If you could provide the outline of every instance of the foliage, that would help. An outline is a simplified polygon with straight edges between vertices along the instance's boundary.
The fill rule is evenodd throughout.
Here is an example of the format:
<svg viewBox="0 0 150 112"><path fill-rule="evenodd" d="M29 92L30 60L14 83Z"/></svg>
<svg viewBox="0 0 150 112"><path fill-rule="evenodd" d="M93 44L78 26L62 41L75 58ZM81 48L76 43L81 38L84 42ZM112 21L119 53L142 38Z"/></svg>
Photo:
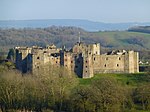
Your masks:
<svg viewBox="0 0 150 112"><path fill-rule="evenodd" d="M7 59L12 61L13 63L15 60L15 50L13 49L9 49L8 56L7 54Z"/></svg>
<svg viewBox="0 0 150 112"><path fill-rule="evenodd" d="M137 27L132 27L127 30L129 31L139 32L146 33L150 33L150 26L135 26Z"/></svg>
<svg viewBox="0 0 150 112"><path fill-rule="evenodd" d="M123 85L131 87L135 87L139 85L139 84L143 84L148 83L150 82L149 72L145 72L147 73L142 73L126 74L96 74L93 78L87 79L79 79L81 85L89 85L93 82L92 81L100 80L99 79L107 77L116 79L117 81Z"/></svg>
<svg viewBox="0 0 150 112"><path fill-rule="evenodd" d="M134 98L135 102L141 105L143 111L144 110L150 110L150 82L149 84L141 85L136 88L133 93L134 93Z"/></svg>
<svg viewBox="0 0 150 112"><path fill-rule="evenodd" d="M74 74L62 67L58 67L50 65L46 65L48 66L44 66L39 70L37 69L34 74L22 74L12 69L0 73L0 102L1 110L5 112L6 111L19 111L21 110L26 111L30 111L30 110L39 112L44 111L51 111L51 110L55 111L78 112L103 112L138 111L142 110L149 111L150 109L150 98L149 93L150 87L148 78L148 74L103 74L97 74L94 78L88 79L81 79L77 78ZM83 82L86 80L86 83ZM77 82L80 81L80 83ZM129 81L129 83L126 82Z"/></svg>
<svg viewBox="0 0 150 112"><path fill-rule="evenodd" d="M78 40L79 32L81 32L81 41L87 43L95 43L97 42L101 44L103 53L109 50L116 49L120 49L133 50L140 51L140 58L144 60L145 59L150 60L149 57L150 49L150 34L144 33L135 32L121 31L113 31L93 32L87 32L82 29L73 27L59 27L51 26L53 27L45 28L33 28L13 29L15 28L9 29L0 29L0 50L6 52L10 49L17 46L31 46L35 45L42 46L42 47L52 43L56 44L56 46L61 47L65 44L67 48L71 48Z"/></svg>
<svg viewBox="0 0 150 112"><path fill-rule="evenodd" d="M37 74L23 74L19 73L16 71L7 71L0 74L0 102L1 110L4 111L23 110L27 111L28 110L32 110L40 112L44 109L50 109L62 111L60 110L66 110L66 108L64 104L68 99L72 88L77 85L77 79L74 74L66 72L66 69L57 67L59 68L56 69L50 68L52 70L49 72L45 70L41 71Z"/></svg>

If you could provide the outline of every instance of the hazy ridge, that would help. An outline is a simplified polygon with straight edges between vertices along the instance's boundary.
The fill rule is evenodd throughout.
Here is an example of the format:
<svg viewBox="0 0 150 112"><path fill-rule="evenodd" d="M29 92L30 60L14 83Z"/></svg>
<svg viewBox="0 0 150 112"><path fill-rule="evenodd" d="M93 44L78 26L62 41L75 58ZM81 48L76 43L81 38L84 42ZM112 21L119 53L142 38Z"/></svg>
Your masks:
<svg viewBox="0 0 150 112"><path fill-rule="evenodd" d="M103 31L110 30L108 31L114 30L112 31L117 30L126 30L131 27L139 25L137 26L143 26L150 25L150 23L138 23L134 22L128 23L111 23L95 22L87 20L73 19L48 19L46 20L12 20L2 21L1 19L0 23L0 27L3 28L25 28L23 27L30 28L43 28L53 26L71 26L83 28L84 30L91 31Z"/></svg>

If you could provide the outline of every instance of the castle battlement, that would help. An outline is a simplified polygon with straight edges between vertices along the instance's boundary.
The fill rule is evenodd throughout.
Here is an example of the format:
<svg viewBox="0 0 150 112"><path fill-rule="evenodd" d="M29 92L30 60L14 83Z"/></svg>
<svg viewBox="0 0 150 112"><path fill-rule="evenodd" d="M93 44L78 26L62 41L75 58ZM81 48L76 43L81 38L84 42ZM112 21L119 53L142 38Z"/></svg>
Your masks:
<svg viewBox="0 0 150 112"><path fill-rule="evenodd" d="M99 43L91 44L87 44L79 42L78 42L69 50L68 51L63 48L64 49L58 48L53 44L44 48L36 46L30 47L16 47L16 68L23 72L23 73L30 72L34 73L34 70L39 68L49 63L52 65L61 66L63 66L69 70L74 72L80 77L85 78L89 78L94 76L94 74L99 73L135 73L139 72L139 66L138 64L139 56L138 52L121 50L114 50L110 52L104 54L100 54L100 45Z"/></svg>

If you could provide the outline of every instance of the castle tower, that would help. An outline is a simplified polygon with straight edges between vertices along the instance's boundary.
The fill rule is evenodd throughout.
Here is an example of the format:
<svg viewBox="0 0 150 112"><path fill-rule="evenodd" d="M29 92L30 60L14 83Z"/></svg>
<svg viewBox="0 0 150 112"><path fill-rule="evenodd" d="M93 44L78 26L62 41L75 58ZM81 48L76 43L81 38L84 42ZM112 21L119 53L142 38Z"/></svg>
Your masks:
<svg viewBox="0 0 150 112"><path fill-rule="evenodd" d="M16 68L23 72L24 73L26 73L28 70L30 66L28 66L28 63L30 60L31 49L26 47L20 47L22 48L18 47L20 48L15 48L16 50Z"/></svg>
<svg viewBox="0 0 150 112"><path fill-rule="evenodd" d="M99 55L100 55L100 44L98 43L96 43L92 45L92 54Z"/></svg>
<svg viewBox="0 0 150 112"><path fill-rule="evenodd" d="M138 53L133 51L129 51L126 55L125 53L125 58L124 63L125 73L135 73L139 72L139 66L138 61L139 57Z"/></svg>
<svg viewBox="0 0 150 112"><path fill-rule="evenodd" d="M74 66L73 65L74 69L73 71L79 76L77 77L81 77L82 79L83 69L83 54L81 52L80 54L76 54L73 58L74 60L73 64Z"/></svg>
<svg viewBox="0 0 150 112"><path fill-rule="evenodd" d="M70 53L65 51L61 51L60 54L60 65L61 65L68 69L69 70L71 70L71 54Z"/></svg>
<svg viewBox="0 0 150 112"><path fill-rule="evenodd" d="M138 52L134 52L134 72L137 73L139 72L139 62L138 64L139 60L139 53Z"/></svg>
<svg viewBox="0 0 150 112"><path fill-rule="evenodd" d="M90 78L94 76L93 69L93 60L92 55L87 54L87 55L83 57L83 69L82 78Z"/></svg>

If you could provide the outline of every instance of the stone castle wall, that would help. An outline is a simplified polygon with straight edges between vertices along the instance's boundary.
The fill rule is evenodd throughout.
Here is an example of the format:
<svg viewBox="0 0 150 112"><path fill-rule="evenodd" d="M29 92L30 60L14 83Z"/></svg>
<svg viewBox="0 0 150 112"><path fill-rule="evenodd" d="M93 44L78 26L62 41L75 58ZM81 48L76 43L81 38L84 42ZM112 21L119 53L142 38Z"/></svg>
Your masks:
<svg viewBox="0 0 150 112"><path fill-rule="evenodd" d="M35 69L38 69L43 66L47 64L49 64L57 66L63 66L68 69L68 70L73 71L80 77L85 78L89 78L94 76L94 74L99 73L134 73L139 72L139 67L138 62L139 60L138 53L133 51L113 51L109 53L104 54L100 54L100 44L93 44L87 45L83 43L82 43L77 42L70 51L68 51L64 49L57 49L55 45L49 46L46 48L37 47L27 48L20 47L16 48L16 68L20 70L24 73L28 72L32 72L33 73Z"/></svg>
<svg viewBox="0 0 150 112"><path fill-rule="evenodd" d="M100 55L98 56L94 56L93 60L94 70L95 73L120 73L124 72L124 56L122 55Z"/></svg>

